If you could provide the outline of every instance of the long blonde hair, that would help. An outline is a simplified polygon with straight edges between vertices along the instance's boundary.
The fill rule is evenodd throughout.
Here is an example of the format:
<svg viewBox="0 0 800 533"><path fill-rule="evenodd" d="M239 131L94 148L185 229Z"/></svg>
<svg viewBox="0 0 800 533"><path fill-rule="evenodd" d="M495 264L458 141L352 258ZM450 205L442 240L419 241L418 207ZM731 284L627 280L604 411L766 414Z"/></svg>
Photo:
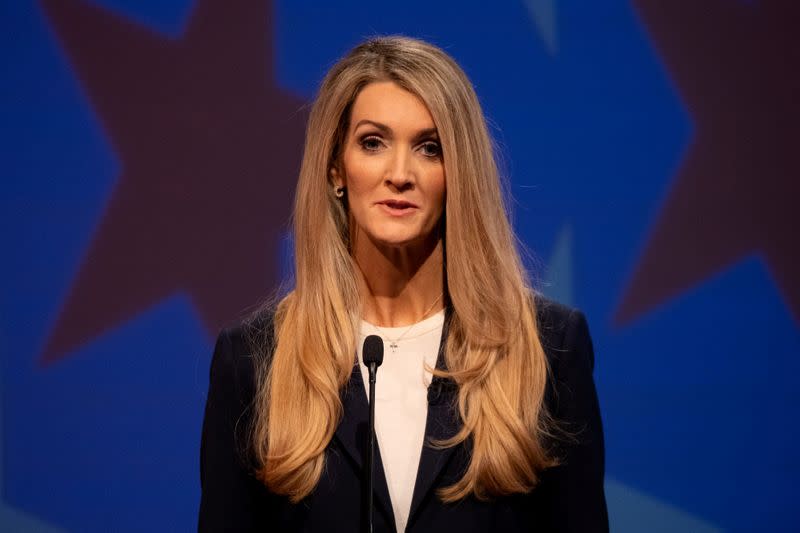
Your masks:
<svg viewBox="0 0 800 533"><path fill-rule="evenodd" d="M476 94L462 69L441 49L416 39L394 36L369 40L355 48L328 71L311 110L294 207L295 288L279 302L274 312L274 343L263 347L256 393L253 441L258 476L270 490L297 502L314 491L324 468L325 451L342 416L340 393L350 378L355 361L357 327L362 313L354 263L349 251L348 217L343 203L334 196L330 170L340 155L348 125L350 107L361 89L374 81L391 81L421 98L433 117L440 138L447 177L444 236L446 286L452 310L445 349L446 375L458 385L457 408L464 426L457 435L437 446L454 446L470 439L473 447L469 467L459 482L438 491L443 501L452 502L471 495L481 499L532 490L542 469L554 464L543 443L551 425L543 401L548 373L547 361L538 335L534 296L518 253L505 207L491 141Z"/></svg>

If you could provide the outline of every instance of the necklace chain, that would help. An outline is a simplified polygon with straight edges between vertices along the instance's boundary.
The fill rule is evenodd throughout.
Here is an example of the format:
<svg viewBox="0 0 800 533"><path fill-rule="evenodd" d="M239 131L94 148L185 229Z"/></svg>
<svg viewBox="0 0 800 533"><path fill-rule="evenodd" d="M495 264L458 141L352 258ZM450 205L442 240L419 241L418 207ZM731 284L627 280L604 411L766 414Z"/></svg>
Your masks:
<svg viewBox="0 0 800 533"><path fill-rule="evenodd" d="M373 324L374 328L378 330L382 337L389 341L389 345L393 353L396 353L398 346L398 342L410 332L419 322L412 324L396 338L391 338L383 329L378 326ZM438 302L439 302L443 295L441 292L440 294L433 302L423 315L420 321L424 320Z"/></svg>

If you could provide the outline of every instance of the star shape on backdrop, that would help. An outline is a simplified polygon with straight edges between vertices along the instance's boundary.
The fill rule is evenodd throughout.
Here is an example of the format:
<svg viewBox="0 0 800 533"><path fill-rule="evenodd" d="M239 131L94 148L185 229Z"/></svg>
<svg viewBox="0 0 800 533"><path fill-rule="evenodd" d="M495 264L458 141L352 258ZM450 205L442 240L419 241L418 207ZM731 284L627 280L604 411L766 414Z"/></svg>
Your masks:
<svg viewBox="0 0 800 533"><path fill-rule="evenodd" d="M633 0L694 122L694 134L656 221L615 313L615 324L624 324L677 296L748 255L762 255L795 320L800 322L800 248L797 243L800 161L795 153L800 133L800 68L800 42L795 36L800 17L800 3L768 0L750 3L724 0L697 2L663 2L656 0Z"/></svg>
<svg viewBox="0 0 800 533"><path fill-rule="evenodd" d="M278 275L278 246L290 212L292 193L298 171L307 114L304 101L278 88L273 77L272 16L269 2L254 0L235 2L198 0L181 38L164 37L109 11L80 0L42 0L42 4L121 163L121 173L42 353L42 362L49 363L176 293L188 294L208 332L212 334L270 291Z"/></svg>

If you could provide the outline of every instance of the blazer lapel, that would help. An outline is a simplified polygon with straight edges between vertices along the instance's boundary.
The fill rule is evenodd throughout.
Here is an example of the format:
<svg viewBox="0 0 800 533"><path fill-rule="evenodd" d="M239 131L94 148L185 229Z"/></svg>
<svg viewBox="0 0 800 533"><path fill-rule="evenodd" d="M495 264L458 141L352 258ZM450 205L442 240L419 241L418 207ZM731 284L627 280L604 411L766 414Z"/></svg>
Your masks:
<svg viewBox="0 0 800 533"><path fill-rule="evenodd" d="M356 468L362 475L365 481L363 486L366 487L366 471L364 467L367 455L367 441L369 429L369 407L365 387L358 362L354 359L354 364L350 379L342 394L343 416L335 432L334 436L355 464ZM376 509L382 508L390 519L390 523L394 523L394 516L377 439L375 443L373 490L375 495ZM363 494L364 499L368 496Z"/></svg>
<svg viewBox="0 0 800 533"><path fill-rule="evenodd" d="M454 452L454 447L444 448L436 448L431 445L432 441L443 440L451 437L458 432L462 424L456 408L457 386L452 380L438 377L434 377L428 390L428 408L424 441L417 474L407 526L411 526L422 502L431 490L439 476L450 460ZM447 338L452 311L448 305L437 358L436 368L440 370L447 370L444 356L445 346Z"/></svg>

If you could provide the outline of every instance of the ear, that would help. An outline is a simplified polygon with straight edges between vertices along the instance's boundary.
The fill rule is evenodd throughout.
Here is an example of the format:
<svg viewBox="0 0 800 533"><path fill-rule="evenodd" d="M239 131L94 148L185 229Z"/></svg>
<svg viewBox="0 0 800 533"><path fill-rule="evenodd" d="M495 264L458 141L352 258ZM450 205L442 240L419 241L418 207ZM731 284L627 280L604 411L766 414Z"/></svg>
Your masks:
<svg viewBox="0 0 800 533"><path fill-rule="evenodd" d="M330 175L333 183L335 187L345 187L346 183L341 172L338 167L338 165L333 165L330 170Z"/></svg>

